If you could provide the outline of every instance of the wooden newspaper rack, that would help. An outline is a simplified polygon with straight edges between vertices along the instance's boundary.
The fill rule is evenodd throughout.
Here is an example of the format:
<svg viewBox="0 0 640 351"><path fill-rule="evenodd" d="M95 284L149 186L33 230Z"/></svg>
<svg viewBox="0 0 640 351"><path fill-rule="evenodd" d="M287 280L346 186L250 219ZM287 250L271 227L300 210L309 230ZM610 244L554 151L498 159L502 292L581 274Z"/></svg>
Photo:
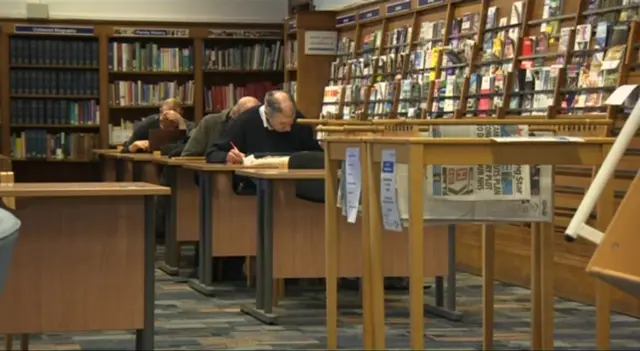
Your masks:
<svg viewBox="0 0 640 351"><path fill-rule="evenodd" d="M360 147L362 212L360 221L370 230L363 232L363 241L371 244L364 247L363 306L364 349L385 349L384 289L381 270L380 241L381 226L380 189L381 154L383 150L395 149L397 163L408 164L410 194L422 194L424 189L425 166L432 164L465 165L476 164L563 165L596 166L601 164L613 142L612 138L587 138L580 142L539 141L497 142L491 139L467 138L426 138L412 136L434 125L530 125L549 130L565 129L605 128L612 122L601 117L592 119L576 118L540 119L519 117L518 119L480 119L392 120L376 121L354 124L331 121L321 123L318 129L329 134L325 139L326 193L327 334L328 348L337 349L337 239L338 235L337 218L337 170L345 160L347 147ZM553 252L554 228L551 222L531 224L532 268L531 281L532 320L531 349L553 349ZM424 252L423 243L423 197L409 196L409 228L410 244L407 250L411 268L410 281L411 349L424 349L424 292L422 276ZM483 349L493 349L493 257L494 249L493 224L482 224L483 228ZM601 198L602 203L613 203L613 192ZM604 217L598 221L609 222Z"/></svg>

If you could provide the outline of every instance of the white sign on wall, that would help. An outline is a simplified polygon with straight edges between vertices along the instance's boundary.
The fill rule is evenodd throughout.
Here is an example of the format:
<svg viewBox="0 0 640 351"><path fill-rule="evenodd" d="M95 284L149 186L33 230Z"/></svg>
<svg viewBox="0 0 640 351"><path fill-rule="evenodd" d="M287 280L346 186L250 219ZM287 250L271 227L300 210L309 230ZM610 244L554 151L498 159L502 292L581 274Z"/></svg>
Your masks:
<svg viewBox="0 0 640 351"><path fill-rule="evenodd" d="M337 50L337 46L338 34L336 31L305 31L305 55L335 55Z"/></svg>

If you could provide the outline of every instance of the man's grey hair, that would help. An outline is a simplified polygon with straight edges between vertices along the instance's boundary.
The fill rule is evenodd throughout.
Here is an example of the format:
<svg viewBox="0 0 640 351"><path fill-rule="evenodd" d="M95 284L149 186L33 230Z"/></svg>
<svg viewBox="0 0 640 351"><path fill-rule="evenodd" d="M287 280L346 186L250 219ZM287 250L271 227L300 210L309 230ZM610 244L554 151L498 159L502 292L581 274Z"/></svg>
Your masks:
<svg viewBox="0 0 640 351"><path fill-rule="evenodd" d="M291 102L293 109L295 115L297 108L294 98L289 92L280 90L273 90L275 91L270 91L265 94L264 103L265 108L267 112L267 115L272 116L283 112L283 108L280 100L276 98L276 95L281 94L285 94Z"/></svg>

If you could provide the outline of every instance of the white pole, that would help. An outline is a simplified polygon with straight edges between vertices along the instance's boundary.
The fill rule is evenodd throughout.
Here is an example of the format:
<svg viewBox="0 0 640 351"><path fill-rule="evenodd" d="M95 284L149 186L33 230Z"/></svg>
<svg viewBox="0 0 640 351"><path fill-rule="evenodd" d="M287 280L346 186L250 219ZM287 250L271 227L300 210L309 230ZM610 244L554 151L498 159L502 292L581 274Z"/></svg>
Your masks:
<svg viewBox="0 0 640 351"><path fill-rule="evenodd" d="M630 115L616 139L609 153L603 162L593 181L580 205L574 215L565 232L565 239L568 241L574 241L580 234L580 227L584 226L588 218L595 207L598 200L605 186L611 177L614 176L614 172L620 160L623 156L628 146L631 142L640 126L640 102L637 102Z"/></svg>

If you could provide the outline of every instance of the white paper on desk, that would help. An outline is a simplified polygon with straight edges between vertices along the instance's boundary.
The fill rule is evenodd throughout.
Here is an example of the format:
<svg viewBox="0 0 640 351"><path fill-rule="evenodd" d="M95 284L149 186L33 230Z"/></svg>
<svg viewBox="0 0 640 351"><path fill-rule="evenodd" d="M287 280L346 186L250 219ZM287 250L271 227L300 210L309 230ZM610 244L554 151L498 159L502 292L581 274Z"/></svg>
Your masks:
<svg viewBox="0 0 640 351"><path fill-rule="evenodd" d="M495 141L501 143L506 143L529 142L584 142L584 138L565 136L536 136L532 137L520 136L515 136L513 137L496 137L491 139Z"/></svg>
<svg viewBox="0 0 640 351"><path fill-rule="evenodd" d="M638 87L638 85L631 84L627 85L623 85L617 88L608 98L605 103L607 105L619 106L624 104L627 98L633 94Z"/></svg>
<svg viewBox="0 0 640 351"><path fill-rule="evenodd" d="M359 207L362 183L361 174L360 149L357 148L350 147L346 149L346 168L345 166L346 190L347 223L356 223Z"/></svg>
<svg viewBox="0 0 640 351"><path fill-rule="evenodd" d="M381 209L384 229L387 230L401 232L402 228L399 212L396 189L396 153L395 149L387 149L382 150L381 167L381 174L380 193Z"/></svg>

